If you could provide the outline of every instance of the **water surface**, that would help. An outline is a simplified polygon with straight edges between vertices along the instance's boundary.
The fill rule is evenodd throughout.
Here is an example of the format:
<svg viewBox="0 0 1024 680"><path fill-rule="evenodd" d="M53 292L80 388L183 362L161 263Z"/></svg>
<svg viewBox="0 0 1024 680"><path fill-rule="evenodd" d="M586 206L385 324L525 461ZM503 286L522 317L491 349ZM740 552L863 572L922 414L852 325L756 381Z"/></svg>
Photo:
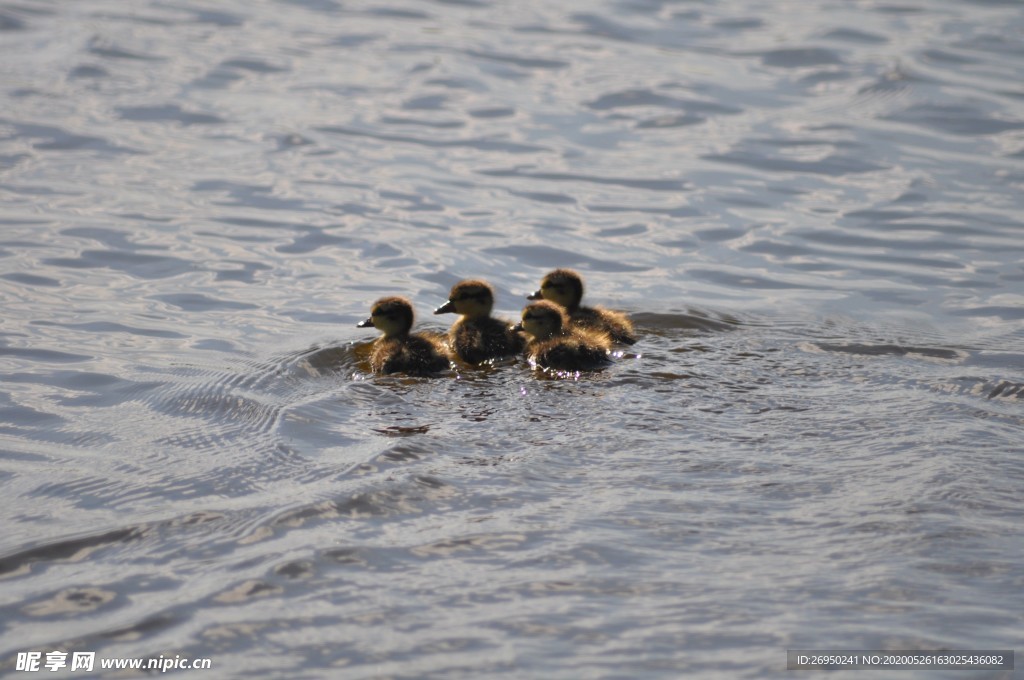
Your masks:
<svg viewBox="0 0 1024 680"><path fill-rule="evenodd" d="M1024 393L1024 17L1017 2L940 0L789 2L624 1L502 4L478 1L38 2L0 2L0 422L0 667L13 674L19 651L95 651L98 657L210 657L216 677L479 678L785 677L786 649L1007 649L1024 631L1022 401ZM630 312L643 338L606 371L560 380L537 374L521 361L420 379L366 373L367 329L354 328L377 296L404 294L418 307L421 329L442 329L452 318L429 315L459 278L483 276L496 285L500 313L513 318L546 270L574 266L587 276L589 300ZM947 677L1011 677L979 670Z"/></svg>

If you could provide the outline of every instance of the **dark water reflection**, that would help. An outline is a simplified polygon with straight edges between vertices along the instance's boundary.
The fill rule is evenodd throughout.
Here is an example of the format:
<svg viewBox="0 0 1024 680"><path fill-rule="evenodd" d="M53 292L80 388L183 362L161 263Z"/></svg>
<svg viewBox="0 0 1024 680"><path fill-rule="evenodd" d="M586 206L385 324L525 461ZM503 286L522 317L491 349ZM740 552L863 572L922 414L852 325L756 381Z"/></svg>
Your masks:
<svg viewBox="0 0 1024 680"><path fill-rule="evenodd" d="M212 657L217 677L761 677L782 675L786 648L1012 649L1022 628L1021 402L1024 386L1022 191L1024 187L1024 18L1016 2L685 3L638 1L551 5L472 2L224 2L207 9L179 2L0 2L0 196L0 483L5 532L0 543L0 668L13 671L18 651L96 651L99 657ZM502 314L513 317L548 268L572 265L587 274L589 300L630 311L643 338L605 371L566 379L538 374L518 360L424 379L367 374L367 333L354 327L377 296L400 293L415 301L422 329L441 329L430 314L460 277L483 276L495 285Z"/></svg>

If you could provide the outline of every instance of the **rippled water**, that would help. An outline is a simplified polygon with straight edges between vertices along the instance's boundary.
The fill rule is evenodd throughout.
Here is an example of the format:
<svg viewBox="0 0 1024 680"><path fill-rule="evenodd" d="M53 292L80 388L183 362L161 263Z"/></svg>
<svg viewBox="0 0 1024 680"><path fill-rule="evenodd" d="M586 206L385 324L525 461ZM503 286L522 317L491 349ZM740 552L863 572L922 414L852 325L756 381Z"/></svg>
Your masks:
<svg viewBox="0 0 1024 680"><path fill-rule="evenodd" d="M482 0L137 1L0 1L0 448L0 624L0 668L14 675L17 652L63 650L113 657L211 657L216 677L481 678L787 677L785 649L1018 649L1024 627L1024 457L1024 14L1016 0L486 2ZM439 329L452 318L429 315L459 278L482 275L497 287L502 314L513 317L547 269L571 265L587 275L588 299L630 312L643 338L608 370L570 380L545 379L519 361L425 380L367 375L362 320L375 297L403 293L420 309L420 327Z"/></svg>

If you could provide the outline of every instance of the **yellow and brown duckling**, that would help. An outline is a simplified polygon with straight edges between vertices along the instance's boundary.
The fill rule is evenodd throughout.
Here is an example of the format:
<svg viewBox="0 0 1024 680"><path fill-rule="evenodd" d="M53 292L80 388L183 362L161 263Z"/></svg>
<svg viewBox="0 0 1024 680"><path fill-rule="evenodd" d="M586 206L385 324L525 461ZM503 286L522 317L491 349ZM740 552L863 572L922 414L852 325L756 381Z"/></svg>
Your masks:
<svg viewBox="0 0 1024 680"><path fill-rule="evenodd" d="M371 317L356 325L360 327L374 327L384 334L374 342L370 357L371 368L374 372L387 374L401 372L416 375L435 373L450 368L447 353L440 339L421 334L410 334L414 319L414 312L411 303L403 297L384 297L372 304Z"/></svg>
<svg viewBox="0 0 1024 680"><path fill-rule="evenodd" d="M582 277L575 271L568 269L557 269L548 273L542 280L540 289L527 297L532 300L544 299L565 307L573 326L607 333L613 342L631 345L638 341L632 323L626 314L600 307L585 307L580 305L584 291Z"/></svg>
<svg viewBox="0 0 1024 680"><path fill-rule="evenodd" d="M462 280L451 288L448 301L436 310L434 314L456 313L462 316L452 326L449 332L449 339L455 354L464 361L475 365L490 359L515 355L521 352L525 346L525 339L521 333L513 330L512 324L508 321L490 316L494 303L494 290L485 280Z"/></svg>
<svg viewBox="0 0 1024 680"><path fill-rule="evenodd" d="M516 328L520 328L531 336L526 348L527 358L536 366L561 371L575 371L601 368L610 362L611 341L607 333L571 325L563 307L546 300L530 304L522 311L522 322Z"/></svg>

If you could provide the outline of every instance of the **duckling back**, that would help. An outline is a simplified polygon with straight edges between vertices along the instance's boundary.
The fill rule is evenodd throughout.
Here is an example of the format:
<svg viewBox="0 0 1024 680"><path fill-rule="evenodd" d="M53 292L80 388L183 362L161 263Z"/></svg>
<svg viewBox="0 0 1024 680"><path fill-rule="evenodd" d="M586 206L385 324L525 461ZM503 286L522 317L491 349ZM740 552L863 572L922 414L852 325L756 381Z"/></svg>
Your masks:
<svg viewBox="0 0 1024 680"><path fill-rule="evenodd" d="M532 340L527 347L527 355L530 361L538 366L555 370L568 371L591 370L606 366L610 361L611 340L606 333L574 327L570 327L559 334L543 340Z"/></svg>
<svg viewBox="0 0 1024 680"><path fill-rule="evenodd" d="M370 359L371 368L375 372L384 374L397 373L405 373L413 375L423 375L440 372L449 368L449 361L444 348L438 339L419 334L411 334L404 337L381 337L374 344Z"/></svg>
<svg viewBox="0 0 1024 680"><path fill-rule="evenodd" d="M607 333L612 342L631 345L636 343L637 339L632 322L624 313L599 307L579 307L569 313L571 324L583 329Z"/></svg>
<svg viewBox="0 0 1024 680"><path fill-rule="evenodd" d="M464 317L455 322L450 331L450 339L455 354L468 363L476 364L491 359L516 355L523 351L526 339L519 333L512 329L512 324L504 320L491 317L483 317L472 319Z"/></svg>

